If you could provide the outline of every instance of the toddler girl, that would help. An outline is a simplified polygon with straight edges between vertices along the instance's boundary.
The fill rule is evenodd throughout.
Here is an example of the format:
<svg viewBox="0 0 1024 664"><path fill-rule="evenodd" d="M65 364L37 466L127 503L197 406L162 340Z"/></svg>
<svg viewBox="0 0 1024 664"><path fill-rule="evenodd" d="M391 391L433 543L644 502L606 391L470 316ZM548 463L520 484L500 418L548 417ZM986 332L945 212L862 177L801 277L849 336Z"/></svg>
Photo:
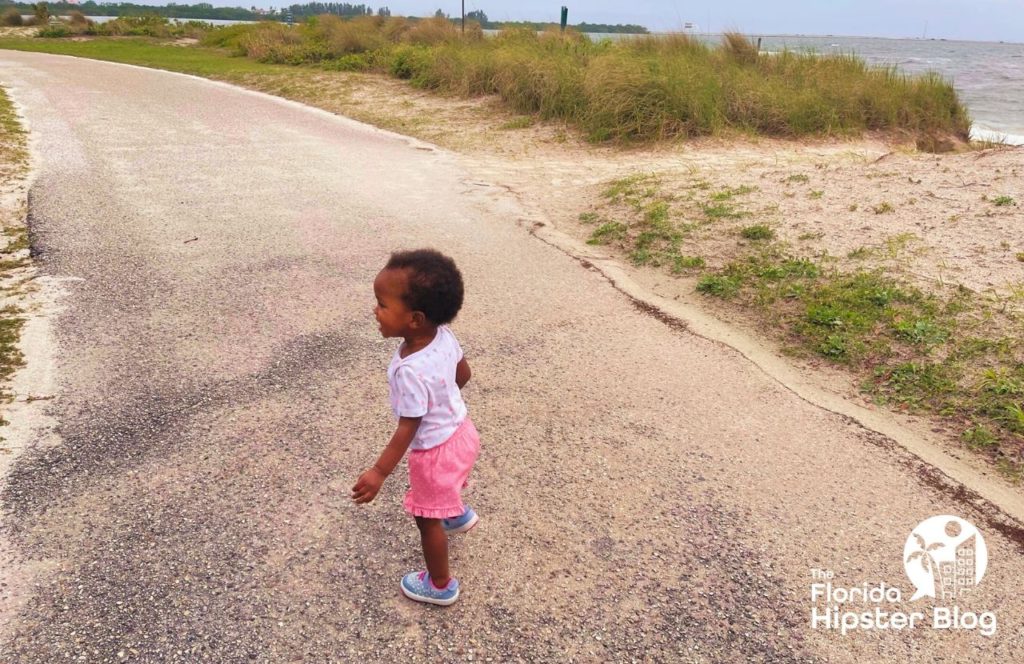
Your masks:
<svg viewBox="0 0 1024 664"><path fill-rule="evenodd" d="M372 502L386 478L400 462L407 449L411 449L408 462L410 487L404 499L404 508L414 516L420 532L426 570L407 574L401 581L402 592L412 600L448 606L458 599L460 583L449 575L447 533L469 531L479 521L475 511L462 503L460 494L479 452L479 436L467 413L460 391L470 378L470 368L449 326L464 302L462 277L453 260L433 250L395 252L373 283L376 300L375 315L383 337L402 337L387 372L392 410L398 421L397 429L376 463L359 477L351 492L355 503Z"/></svg>

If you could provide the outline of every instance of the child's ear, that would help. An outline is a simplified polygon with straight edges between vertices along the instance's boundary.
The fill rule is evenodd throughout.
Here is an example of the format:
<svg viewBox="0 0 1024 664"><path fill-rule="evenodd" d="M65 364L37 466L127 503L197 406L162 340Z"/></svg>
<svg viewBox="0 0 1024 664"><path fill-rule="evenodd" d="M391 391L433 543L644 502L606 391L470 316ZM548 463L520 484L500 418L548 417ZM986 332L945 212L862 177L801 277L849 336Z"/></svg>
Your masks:
<svg viewBox="0 0 1024 664"><path fill-rule="evenodd" d="M413 311L411 315L411 327L418 328L426 326L427 322L426 316L423 312L419 311Z"/></svg>

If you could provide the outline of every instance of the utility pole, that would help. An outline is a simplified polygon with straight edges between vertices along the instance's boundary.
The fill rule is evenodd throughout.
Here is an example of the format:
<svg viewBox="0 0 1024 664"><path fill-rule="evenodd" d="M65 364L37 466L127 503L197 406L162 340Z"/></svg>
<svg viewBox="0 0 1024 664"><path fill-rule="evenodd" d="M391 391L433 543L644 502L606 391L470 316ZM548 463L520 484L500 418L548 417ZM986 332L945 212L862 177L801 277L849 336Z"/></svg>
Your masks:
<svg viewBox="0 0 1024 664"><path fill-rule="evenodd" d="M568 6L561 6L560 28L563 33L567 28L568 11Z"/></svg>
<svg viewBox="0 0 1024 664"><path fill-rule="evenodd" d="M465 32L465 0L462 0L462 8L461 29L463 36Z"/></svg>

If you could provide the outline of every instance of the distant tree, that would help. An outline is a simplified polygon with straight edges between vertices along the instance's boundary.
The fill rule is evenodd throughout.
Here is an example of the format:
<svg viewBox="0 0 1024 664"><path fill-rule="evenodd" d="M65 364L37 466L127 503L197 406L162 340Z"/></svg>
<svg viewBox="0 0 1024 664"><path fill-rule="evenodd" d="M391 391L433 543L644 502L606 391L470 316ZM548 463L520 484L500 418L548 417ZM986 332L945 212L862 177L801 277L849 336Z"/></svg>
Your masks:
<svg viewBox="0 0 1024 664"><path fill-rule="evenodd" d="M389 8L385 6L378 8L377 15L383 17L391 17L391 12Z"/></svg>
<svg viewBox="0 0 1024 664"><path fill-rule="evenodd" d="M483 26L487 25L489 21L487 16L483 10L477 10L475 11L471 11L466 14L466 20L474 20L478 22Z"/></svg>
<svg viewBox="0 0 1024 664"><path fill-rule="evenodd" d="M33 12L37 23L45 23L49 21L50 15L48 6L46 2L38 2L33 7Z"/></svg>
<svg viewBox="0 0 1024 664"><path fill-rule="evenodd" d="M435 13L435 18L440 18L444 19L449 17L443 12L443 10L439 8Z"/></svg>
<svg viewBox="0 0 1024 664"><path fill-rule="evenodd" d="M330 14L340 16L358 16L369 15L373 13L372 8L364 4L354 5L347 3L335 3L312 2L301 5L295 4L290 6L291 12L296 18L326 14Z"/></svg>

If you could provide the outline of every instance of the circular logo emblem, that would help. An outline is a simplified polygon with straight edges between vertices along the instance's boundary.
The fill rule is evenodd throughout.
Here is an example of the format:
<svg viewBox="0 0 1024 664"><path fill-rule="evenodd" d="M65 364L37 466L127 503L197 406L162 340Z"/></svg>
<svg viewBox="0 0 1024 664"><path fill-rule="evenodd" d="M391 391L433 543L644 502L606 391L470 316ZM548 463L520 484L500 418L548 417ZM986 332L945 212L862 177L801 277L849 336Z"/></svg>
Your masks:
<svg viewBox="0 0 1024 664"><path fill-rule="evenodd" d="M939 515L927 519L914 528L906 542L903 555L906 573L916 589L911 601L928 595L946 603L957 602L971 593L980 582L987 568L988 556L986 544L979 530L966 520L950 515Z"/></svg>

